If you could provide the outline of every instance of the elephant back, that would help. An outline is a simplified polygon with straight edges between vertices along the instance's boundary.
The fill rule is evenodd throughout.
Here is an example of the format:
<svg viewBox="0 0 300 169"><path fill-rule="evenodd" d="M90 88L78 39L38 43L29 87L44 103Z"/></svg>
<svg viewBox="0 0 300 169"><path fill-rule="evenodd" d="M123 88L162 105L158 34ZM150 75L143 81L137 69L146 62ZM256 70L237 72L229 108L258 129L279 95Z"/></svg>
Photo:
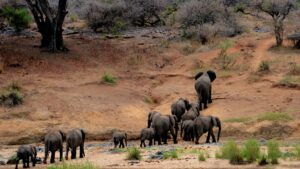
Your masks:
<svg viewBox="0 0 300 169"><path fill-rule="evenodd" d="M81 129L74 129L70 131L67 134L66 139L70 147L73 147L71 148L77 147L84 142L84 137L85 137L83 133L85 133L80 130Z"/></svg>

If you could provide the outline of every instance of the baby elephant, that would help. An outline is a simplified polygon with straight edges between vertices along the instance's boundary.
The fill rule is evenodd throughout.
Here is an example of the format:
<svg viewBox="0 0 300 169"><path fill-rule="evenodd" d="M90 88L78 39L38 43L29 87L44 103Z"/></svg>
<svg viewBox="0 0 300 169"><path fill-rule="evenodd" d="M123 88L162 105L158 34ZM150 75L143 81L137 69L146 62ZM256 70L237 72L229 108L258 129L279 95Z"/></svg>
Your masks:
<svg viewBox="0 0 300 169"><path fill-rule="evenodd" d="M84 150L85 132L81 129L74 129L70 131L66 134L66 152L65 159L68 160L68 157L69 149L71 149L71 159L76 159L76 151L77 147L80 147L80 158L83 158L85 155Z"/></svg>
<svg viewBox="0 0 300 169"><path fill-rule="evenodd" d="M155 133L154 128L145 128L141 130L140 136L141 142L140 147L144 147L142 146L146 147L145 140L149 140L149 146L152 146L153 140L154 142L154 137ZM155 142L154 143L155 145Z"/></svg>
<svg viewBox="0 0 300 169"><path fill-rule="evenodd" d="M32 163L32 164L34 167L36 162L37 152L35 146L29 145L23 145L19 147L17 152L16 163L16 167L14 168L18 169L19 160L22 160L23 162L23 168L30 168L29 164L31 159Z"/></svg>
<svg viewBox="0 0 300 169"><path fill-rule="evenodd" d="M127 134L124 132L114 132L113 135L114 148L117 148L118 144L120 149L121 147L123 148L125 147L124 144L123 140L125 141L126 148L127 146Z"/></svg>

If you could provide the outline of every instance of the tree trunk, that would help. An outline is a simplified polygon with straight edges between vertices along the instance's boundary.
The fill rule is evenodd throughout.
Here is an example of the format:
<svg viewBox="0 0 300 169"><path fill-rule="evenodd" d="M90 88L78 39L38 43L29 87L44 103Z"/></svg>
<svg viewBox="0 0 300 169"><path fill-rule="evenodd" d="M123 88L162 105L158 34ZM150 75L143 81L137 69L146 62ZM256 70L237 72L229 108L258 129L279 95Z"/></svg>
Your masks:
<svg viewBox="0 0 300 169"><path fill-rule="evenodd" d="M41 39L41 43L40 47L43 48L48 48L48 50L52 52L63 51L68 51L68 50L64 45L62 32L63 34L63 28L62 28L65 17L68 12L66 10L67 0L59 0L58 8L56 15L55 13L51 11L56 11L56 10L51 9L50 4L49 6L48 0L26 0L27 3L33 15L39 31L42 37Z"/></svg>
<svg viewBox="0 0 300 169"><path fill-rule="evenodd" d="M284 31L283 26L283 22L281 20L277 19L275 19L274 22L275 22L274 25L275 23L274 27L274 31L276 39L276 46L281 46L283 42L283 33Z"/></svg>

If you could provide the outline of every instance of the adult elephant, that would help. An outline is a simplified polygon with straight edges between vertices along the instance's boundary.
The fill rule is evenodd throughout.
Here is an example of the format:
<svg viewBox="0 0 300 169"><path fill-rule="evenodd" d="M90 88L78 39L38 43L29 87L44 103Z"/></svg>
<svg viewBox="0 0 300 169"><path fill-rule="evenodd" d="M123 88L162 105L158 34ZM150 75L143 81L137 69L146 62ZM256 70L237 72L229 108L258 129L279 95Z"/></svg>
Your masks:
<svg viewBox="0 0 300 169"><path fill-rule="evenodd" d="M51 152L51 156L50 163L54 163L55 161L55 153L58 149L60 153L60 161L62 161L63 153L63 142L64 142L66 137L64 132L60 130L56 131L51 131L46 134L44 141L45 147L45 151L44 164L47 164L47 160L49 152L49 151Z"/></svg>
<svg viewBox="0 0 300 169"><path fill-rule="evenodd" d="M86 135L84 131L81 129L74 129L70 131L66 134L66 152L65 159L68 160L68 157L69 149L71 149L71 159L76 159L76 151L77 147L80 147L80 151L79 155L81 159L82 158L85 156L84 149L85 135Z"/></svg>
<svg viewBox="0 0 300 169"><path fill-rule="evenodd" d="M179 98L178 100L171 105L171 111L172 115L175 115L177 119L178 124L181 121L182 117L183 114L190 109L191 106L188 100L183 98ZM177 126L175 129L176 138L177 137L179 128Z"/></svg>
<svg viewBox="0 0 300 169"><path fill-rule="evenodd" d="M206 143L210 143L210 137L212 137L212 141L215 142L220 141L219 140L221 132L221 122L219 118L218 117L210 116L198 116L194 121L194 130L195 144L199 144L199 140L202 135L207 132L208 132L207 136ZM213 127L215 126L219 128L218 133L217 141L216 140L213 131Z"/></svg>
<svg viewBox="0 0 300 169"><path fill-rule="evenodd" d="M174 128L178 127L177 120L175 115L161 115L160 113L156 112L150 112L148 115L148 128L150 128L150 125L153 129L154 127L155 134L155 138L158 142L158 145L161 145L162 140L165 143L163 144L167 144L168 133L170 130L171 136L172 134L174 144L177 144L177 139L174 130Z"/></svg>
<svg viewBox="0 0 300 169"><path fill-rule="evenodd" d="M211 99L212 91L212 83L216 78L216 74L214 71L210 70L209 70L205 72L199 72L195 77L196 82L195 85L195 89L197 93L198 97L199 107L201 111L202 109L202 104L204 105L204 109L206 109L208 103L212 103L212 97Z"/></svg>

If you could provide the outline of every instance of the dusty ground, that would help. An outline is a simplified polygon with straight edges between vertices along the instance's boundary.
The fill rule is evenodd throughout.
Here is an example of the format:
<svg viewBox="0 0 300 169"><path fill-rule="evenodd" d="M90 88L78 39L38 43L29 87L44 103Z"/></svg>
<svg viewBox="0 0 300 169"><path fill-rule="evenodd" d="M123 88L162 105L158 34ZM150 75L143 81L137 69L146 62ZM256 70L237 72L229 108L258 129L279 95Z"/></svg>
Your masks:
<svg viewBox="0 0 300 169"><path fill-rule="evenodd" d="M266 112L285 112L292 116L293 120L286 122L275 123L267 121L259 122L254 121L237 123L224 123L221 142L229 138L245 139L252 137L268 139L274 138L294 141L300 139L300 87L292 88L274 87L286 74L290 70L291 61L300 64L300 51L287 48L283 48L279 50L269 50L275 42L269 33L244 35L233 39L234 45L228 51L237 57L236 63L232 65L230 70L222 71L216 60L219 50L211 47L187 42L169 41L163 38L144 37L129 39L113 39L109 40L85 38L80 35L74 35L66 37L66 43L71 52L65 54L61 53L51 55L35 47L39 42L39 38L34 36L30 38L21 37L5 38L0 46L0 60L5 63L4 71L0 76L0 87L4 87L16 82L21 87L24 94L24 104L13 108L0 107L0 145L40 142L48 129L57 128L67 130L76 127L84 128L88 133L86 137L90 140L105 140L110 138L113 130L117 129L126 130L131 138L137 138L140 129L146 126L146 119L148 111L155 110L169 115L171 103L182 97L186 97L192 101L196 100L193 76L196 72L205 69L215 69L219 78L213 83L213 95L214 101L207 110L200 112L205 115L214 115L219 117L223 120L239 117L255 118ZM96 149L89 152L88 159L107 167L121 167L129 162L122 161L124 154L113 155L98 153L100 151ZM270 60L271 71L264 75L255 75L259 65L264 60ZM234 167L228 165L226 161L210 159L202 165L207 168L216 167ZM111 85L102 82L101 78L106 71L118 77L117 84ZM161 163L143 162L129 167L159 167ZM172 168L187 164L181 162L185 157L178 161L163 161L167 165L172 164ZM190 167L199 167L199 162L192 157L188 162ZM194 52L186 53L187 48L192 48ZM252 168L256 166L249 165L245 167ZM104 160L110 158L114 156L113 160ZM285 46L291 46L287 41ZM8 65L19 65L14 67ZM119 166L114 166L115 162ZM281 167L285 167L285 162Z"/></svg>

